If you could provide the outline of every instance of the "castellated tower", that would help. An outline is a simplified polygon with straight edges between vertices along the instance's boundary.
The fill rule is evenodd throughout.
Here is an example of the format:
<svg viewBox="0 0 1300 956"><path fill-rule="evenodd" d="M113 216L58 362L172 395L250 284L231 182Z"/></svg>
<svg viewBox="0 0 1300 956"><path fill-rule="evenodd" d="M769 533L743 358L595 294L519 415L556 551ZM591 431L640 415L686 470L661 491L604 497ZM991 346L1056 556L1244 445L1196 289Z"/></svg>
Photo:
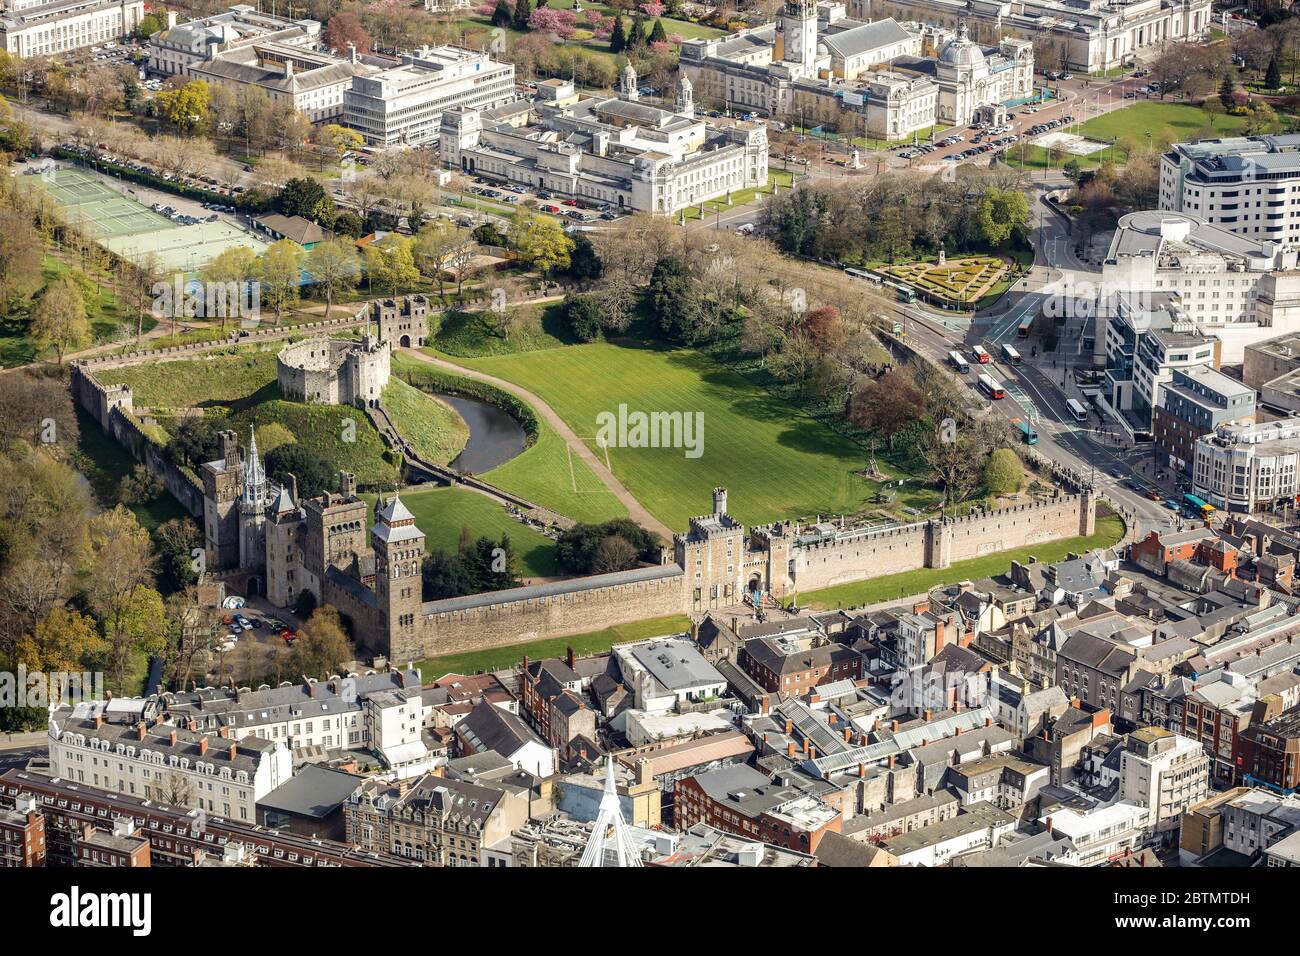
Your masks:
<svg viewBox="0 0 1300 956"><path fill-rule="evenodd" d="M250 425L250 441L248 458L243 467L241 492L238 506L239 518L239 567L244 570L264 572L266 565L265 525L268 502L268 488L266 476L258 455L255 432Z"/></svg>
<svg viewBox="0 0 1300 956"><path fill-rule="evenodd" d="M415 518L394 493L394 497L382 506L370 531L375 564L375 592L379 617L376 633L388 635L388 655L395 659L420 657L422 620L422 590L421 567L425 549L425 537L416 525Z"/></svg>
<svg viewBox="0 0 1300 956"><path fill-rule="evenodd" d="M203 464L200 470L204 488L204 526L205 556L208 570L218 570L238 567L240 562L240 523L239 502L241 494L242 471L236 434L230 430L218 434L221 458Z"/></svg>
<svg viewBox="0 0 1300 956"><path fill-rule="evenodd" d="M816 59L817 51L817 41L818 17L815 3L811 0L786 0L781 15L781 24L783 36L783 60L788 63L796 64L804 68L803 75L810 75Z"/></svg>
<svg viewBox="0 0 1300 956"><path fill-rule="evenodd" d="M280 487L266 514L265 531L266 594L269 601L279 607L293 606L304 587L304 579L301 566L303 518L298 502L296 479L289 475L287 483Z"/></svg>
<svg viewBox="0 0 1300 956"><path fill-rule="evenodd" d="M745 550L744 527L727 513L727 489L719 487L713 490L713 513L691 519L688 532L674 537L674 559L685 571L685 601L687 613L696 614L738 603L742 596L742 578Z"/></svg>

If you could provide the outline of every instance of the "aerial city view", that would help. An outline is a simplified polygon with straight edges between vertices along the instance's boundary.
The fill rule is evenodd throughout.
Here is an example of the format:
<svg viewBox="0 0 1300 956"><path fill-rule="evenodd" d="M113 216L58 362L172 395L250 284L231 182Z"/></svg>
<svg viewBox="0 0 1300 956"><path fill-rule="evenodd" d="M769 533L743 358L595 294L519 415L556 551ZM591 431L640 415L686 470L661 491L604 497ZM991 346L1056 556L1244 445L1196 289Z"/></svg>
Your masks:
<svg viewBox="0 0 1300 956"><path fill-rule="evenodd" d="M890 886L939 886L966 868L1055 869L1100 921L1153 917L1203 931L1251 928L1266 868L1300 866L1300 20L1287 2L1195 0L653 0L0 0L0 861L52 927L153 930L95 888L147 889L155 922L201 884L134 871L200 867L234 903L263 869L294 868L296 879L373 868L875 868Z"/></svg>

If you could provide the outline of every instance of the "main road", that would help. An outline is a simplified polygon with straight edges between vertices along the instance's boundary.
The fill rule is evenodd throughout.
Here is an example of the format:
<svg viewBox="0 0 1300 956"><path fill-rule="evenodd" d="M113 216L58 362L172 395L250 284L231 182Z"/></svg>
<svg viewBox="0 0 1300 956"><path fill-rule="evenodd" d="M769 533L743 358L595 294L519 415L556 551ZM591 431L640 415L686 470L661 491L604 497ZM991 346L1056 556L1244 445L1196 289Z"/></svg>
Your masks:
<svg viewBox="0 0 1300 956"><path fill-rule="evenodd" d="M964 319L911 305L891 304L890 311L904 322L907 343L948 370L949 374L975 391L975 365L969 375L958 375L947 363L948 354L955 349L970 359L972 346L982 344L993 357L990 373L1004 384L1007 397L990 405L1015 425L1027 420L1039 436L1037 452L1088 479L1128 518L1131 532L1141 538L1148 530L1180 527L1180 517L1163 504L1164 498L1145 475L1150 446L1130 446L1086 422L1077 422L1066 404L1068 399L1081 397L1071 382L1073 366L1091 367L1091 357L1080 355L1084 324L1066 326L1055 354L1024 355L1019 365L1007 363L1000 347L1013 341L1021 319L1037 315L1045 299L1070 281L1094 281L1101 278L1073 256L1064 222L1044 197L1059 184L1050 180L1037 184L1033 234L1035 266L1006 297L995 312ZM1160 494L1160 501L1151 500L1148 494Z"/></svg>

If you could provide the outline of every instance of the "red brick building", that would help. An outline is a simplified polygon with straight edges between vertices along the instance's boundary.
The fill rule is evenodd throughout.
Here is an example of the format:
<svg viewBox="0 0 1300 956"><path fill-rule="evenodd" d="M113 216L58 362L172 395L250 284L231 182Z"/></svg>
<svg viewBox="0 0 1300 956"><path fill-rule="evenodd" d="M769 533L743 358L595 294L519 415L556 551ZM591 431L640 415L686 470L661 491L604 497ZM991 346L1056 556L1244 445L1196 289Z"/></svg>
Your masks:
<svg viewBox="0 0 1300 956"><path fill-rule="evenodd" d="M1201 542L1217 537L1207 528L1198 528L1180 532L1166 532L1150 531L1145 539L1130 546L1129 554L1130 560L1152 573L1163 575L1168 564L1175 560L1194 560Z"/></svg>
<svg viewBox="0 0 1300 956"><path fill-rule="evenodd" d="M791 642L776 638L762 638L746 642L740 661L741 667L762 689L786 695L801 696L822 683L841 679L858 680L863 676L863 659L857 651L837 643L830 643L815 647L806 647L804 641Z"/></svg>
<svg viewBox="0 0 1300 956"><path fill-rule="evenodd" d="M1300 788L1300 707L1283 711L1281 699L1273 694L1256 702L1251 724L1240 736L1241 769L1246 783L1251 785L1262 784L1284 793L1292 793Z"/></svg>
<svg viewBox="0 0 1300 956"><path fill-rule="evenodd" d="M820 800L793 787L780 784L750 766L740 764L677 780L674 791L674 825L683 831L701 822L736 835L806 853L813 853L826 832L840 832L841 812Z"/></svg>
<svg viewBox="0 0 1300 956"><path fill-rule="evenodd" d="M29 797L18 801L13 809L0 809L0 868L27 868L44 866L46 860L45 819L34 799Z"/></svg>

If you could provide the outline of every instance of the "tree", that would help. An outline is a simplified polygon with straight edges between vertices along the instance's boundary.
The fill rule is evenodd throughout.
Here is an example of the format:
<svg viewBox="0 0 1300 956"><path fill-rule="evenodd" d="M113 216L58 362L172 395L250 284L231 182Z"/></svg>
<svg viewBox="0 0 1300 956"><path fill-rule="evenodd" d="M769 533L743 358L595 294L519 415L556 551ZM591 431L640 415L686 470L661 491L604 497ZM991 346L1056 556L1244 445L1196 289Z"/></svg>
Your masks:
<svg viewBox="0 0 1300 956"><path fill-rule="evenodd" d="M242 301L242 293L245 284L254 281L258 273L257 254L248 246L236 246L224 250L203 268L202 273L205 281L235 286L237 291L236 301ZM220 316L222 331L226 326L228 309L223 309ZM173 309L182 308L181 304L173 302Z"/></svg>
<svg viewBox="0 0 1300 956"><path fill-rule="evenodd" d="M370 38L359 19L354 13L345 10L337 13L328 20L324 32L324 39L327 46L337 54L342 56L347 54L349 42L354 46L358 54L370 53L371 45Z"/></svg>
<svg viewBox="0 0 1300 956"><path fill-rule="evenodd" d="M598 304L594 297L569 294L565 299L562 306L562 312L566 324L576 339L581 342L592 342L601 336L602 320Z"/></svg>
<svg viewBox="0 0 1300 956"><path fill-rule="evenodd" d="M643 45L645 41L645 37L643 33L643 17L638 13L633 19L632 23L627 35L626 44L626 50L632 50Z"/></svg>
<svg viewBox="0 0 1300 956"><path fill-rule="evenodd" d="M332 222L334 215L334 202L320 182L311 178L296 178L288 181L277 198L277 205L281 213L287 216L301 216L328 227Z"/></svg>
<svg viewBox="0 0 1300 956"><path fill-rule="evenodd" d="M320 496L332 488L335 476L328 462L307 446L295 443L286 443L275 448L266 454L266 468L268 476L282 484L287 484L290 475L296 480L299 498L308 498Z"/></svg>
<svg viewBox="0 0 1300 956"><path fill-rule="evenodd" d="M355 130L335 124L327 124L318 131L317 141L334 152L340 161L347 152L363 147L365 141L361 134Z"/></svg>
<svg viewBox="0 0 1300 956"><path fill-rule="evenodd" d="M89 659L104 652L106 645L93 618L68 607L54 607L36 626L32 633L19 639L14 651L14 661L24 664L29 671L60 672L74 672L82 670Z"/></svg>
<svg viewBox="0 0 1300 956"><path fill-rule="evenodd" d="M330 605L324 605L315 609L300 631L293 647L295 664L301 673L309 677L322 678L343 671L345 665L353 659L354 653L338 611Z"/></svg>
<svg viewBox="0 0 1300 956"><path fill-rule="evenodd" d="M123 684L132 649L149 645L164 633L164 617L161 597L152 589L154 557L150 536L139 524L132 513L120 504L92 519L89 524L87 545L83 557L82 574L89 603L99 619L104 632L111 645L110 658L119 689Z"/></svg>
<svg viewBox="0 0 1300 956"><path fill-rule="evenodd" d="M142 40L146 40L162 28L162 24L157 16L151 14L147 14L142 18L137 26L135 33L136 38Z"/></svg>
<svg viewBox="0 0 1300 956"><path fill-rule="evenodd" d="M654 44L667 42L667 37L666 32L660 20L656 19L648 37L648 43L653 46Z"/></svg>
<svg viewBox="0 0 1300 956"><path fill-rule="evenodd" d="M491 17L491 22L494 27L505 27L510 25L512 21L512 13L508 5L505 0L497 0L496 4Z"/></svg>
<svg viewBox="0 0 1300 956"><path fill-rule="evenodd" d="M198 582L198 572L194 565L194 550L203 548L202 534L194 520L186 517L169 519L154 530L153 537L158 554L159 584L163 592L174 593Z"/></svg>
<svg viewBox="0 0 1300 956"><path fill-rule="evenodd" d="M596 251L591 241L585 233L577 233L572 239L572 249L570 253L570 263L565 271L567 275L581 282L591 282L600 278L604 268L602 260Z"/></svg>
<svg viewBox="0 0 1300 956"><path fill-rule="evenodd" d="M84 298L73 280L65 274L52 280L36 301L32 313L29 335L38 349L55 348L58 363L62 364L66 353L85 347L91 341L91 329L86 315Z"/></svg>
<svg viewBox="0 0 1300 956"><path fill-rule="evenodd" d="M887 439L892 448L896 435L917 421L924 413L924 397L920 389L906 374L897 370L891 370L879 378L862 385L854 392L849 405L849 419L856 426L874 432Z"/></svg>
<svg viewBox="0 0 1300 956"><path fill-rule="evenodd" d="M1005 243L1017 228L1023 228L1029 221L1028 201L1024 193L1017 190L1006 190L991 187L985 194L979 204L976 220L981 235L990 246L996 247Z"/></svg>
<svg viewBox="0 0 1300 956"><path fill-rule="evenodd" d="M561 533L556 543L556 563L566 572L576 574L601 573L596 571L597 566L606 571L625 570L635 566L638 561L657 561L657 553L662 543L658 536L644 529L629 519L623 518L599 524L578 524ZM620 538L631 550L618 545L601 548L602 542L612 538Z"/></svg>
<svg viewBox="0 0 1300 956"><path fill-rule="evenodd" d="M191 135L207 121L210 97L208 85L202 80L193 80L180 87L161 91L155 97L156 108L161 119L173 127L182 135Z"/></svg>
<svg viewBox="0 0 1300 956"><path fill-rule="evenodd" d="M1011 494L1018 491L1024 475L1023 466L1018 456L1010 448L997 448L990 455L984 470L984 485L989 495L996 496Z"/></svg>
<svg viewBox="0 0 1300 956"><path fill-rule="evenodd" d="M325 320L329 319L333 302L337 296L348 293L355 289L360 271L360 257L354 242L343 238L335 238L318 243L307 254L305 268L313 283L326 299Z"/></svg>
<svg viewBox="0 0 1300 956"><path fill-rule="evenodd" d="M40 239L32 227L30 219L11 208L0 208L0 234L6 238L0 245L0 311L5 311L8 304L17 299L24 299L40 287L42 246Z"/></svg>
<svg viewBox="0 0 1300 956"><path fill-rule="evenodd" d="M529 21L532 15L533 9L531 0L516 0L513 18L513 24L515 29L522 31L526 31L529 27Z"/></svg>
<svg viewBox="0 0 1300 956"><path fill-rule="evenodd" d="M413 256L413 240L391 232L378 241L367 246L363 254L371 286L388 287L392 295L397 295L399 288L412 286L419 281L420 275Z"/></svg>
<svg viewBox="0 0 1300 956"><path fill-rule="evenodd" d="M269 246L258 261L257 280L260 285L260 298L274 310L277 326L281 325L283 309L298 303L302 266L305 250L291 239L282 239Z"/></svg>
<svg viewBox="0 0 1300 956"><path fill-rule="evenodd" d="M564 232L558 220L548 217L541 217L521 209L513 218L509 232L509 242L522 261L538 269L542 276L548 278L553 271L566 269L570 264L574 243Z"/></svg>
<svg viewBox="0 0 1300 956"><path fill-rule="evenodd" d="M657 263L651 276L648 290L652 314L658 317L661 330L670 338L689 342L694 341L701 311L700 295L697 283L685 262L677 256L666 256Z"/></svg>
<svg viewBox="0 0 1300 956"><path fill-rule="evenodd" d="M465 242L464 235L447 220L439 218L424 224L416 237L413 252L415 264L422 275L432 280L437 285L440 298L445 302L446 298L445 285L447 272L456 249Z"/></svg>
<svg viewBox="0 0 1300 956"><path fill-rule="evenodd" d="M1264 84L1267 89L1276 90L1280 88L1282 84L1281 73L1278 59L1275 54L1269 60L1264 80Z"/></svg>
<svg viewBox="0 0 1300 956"><path fill-rule="evenodd" d="M1222 105L1226 108L1230 108L1233 104L1234 95L1236 86L1233 76L1229 73L1224 73L1219 88L1219 99Z"/></svg>
<svg viewBox="0 0 1300 956"><path fill-rule="evenodd" d="M614 16L614 23L609 43L609 52L616 54L622 53L626 49L627 41L621 16Z"/></svg>

